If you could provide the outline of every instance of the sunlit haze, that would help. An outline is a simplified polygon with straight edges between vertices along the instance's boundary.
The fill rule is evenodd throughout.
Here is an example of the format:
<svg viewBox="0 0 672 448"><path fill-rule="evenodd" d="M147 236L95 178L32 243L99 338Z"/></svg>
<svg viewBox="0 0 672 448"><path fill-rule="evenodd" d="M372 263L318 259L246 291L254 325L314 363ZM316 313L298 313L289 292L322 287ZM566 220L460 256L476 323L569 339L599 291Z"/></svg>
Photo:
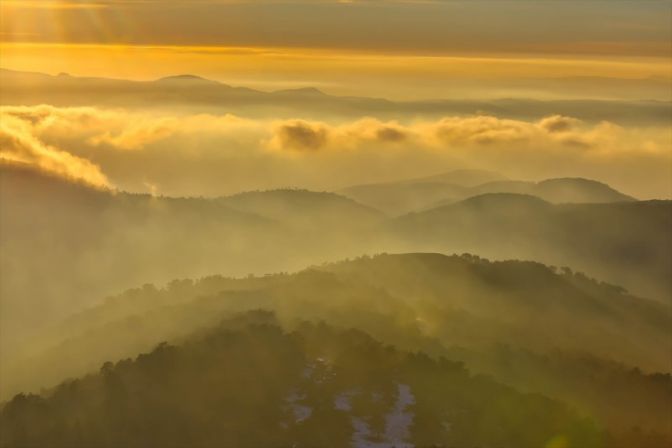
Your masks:
<svg viewBox="0 0 672 448"><path fill-rule="evenodd" d="M212 448L427 448L669 448L672 444L672 99L672 2L661 0L0 0L0 448Z"/></svg>

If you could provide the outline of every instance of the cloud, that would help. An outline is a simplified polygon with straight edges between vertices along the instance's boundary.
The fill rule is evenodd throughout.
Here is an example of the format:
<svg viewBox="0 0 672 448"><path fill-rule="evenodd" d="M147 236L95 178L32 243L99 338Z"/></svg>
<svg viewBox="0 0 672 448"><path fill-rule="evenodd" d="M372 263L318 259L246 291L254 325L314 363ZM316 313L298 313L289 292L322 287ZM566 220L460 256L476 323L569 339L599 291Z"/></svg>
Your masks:
<svg viewBox="0 0 672 448"><path fill-rule="evenodd" d="M179 123L174 119L160 119L152 121L136 123L130 123L128 126L116 133L109 131L92 137L88 140L94 145L99 145L106 144L120 149L129 150L138 150L150 144L167 138L174 134L179 127Z"/></svg>
<svg viewBox="0 0 672 448"><path fill-rule="evenodd" d="M105 109L90 107L63 108L46 105L34 106L5 106L0 109L6 128L21 129L21 135L53 149L67 146L71 152L78 148L99 148L107 150L138 152L150 148L169 147L179 151L200 146L197 152L203 153L217 143L217 153L241 156L266 152L304 154L341 151L406 149L449 152L476 151L491 148L513 152L526 148L539 148L548 152L554 149L573 148L603 152L634 151L632 143L639 139L647 151L666 151L659 134L652 134L606 122L590 125L573 117L553 115L534 121L498 118L490 115L450 116L430 121L384 121L371 117L342 122L327 122L304 119L270 120L254 120L231 115L196 114L179 116L159 113L130 112L122 109ZM176 146L184 143L184 149Z"/></svg>
<svg viewBox="0 0 672 448"><path fill-rule="evenodd" d="M322 122L303 120L288 120L275 122L271 130L272 136L268 142L267 146L272 149L284 151L301 151L315 152L321 150L356 149L371 144L395 144L408 141L413 133L412 129L401 125L395 121L383 122L373 118L366 118L337 125L332 125Z"/></svg>
<svg viewBox="0 0 672 448"><path fill-rule="evenodd" d="M120 150L137 151L158 142L180 135L191 135L199 133L221 135L246 133L259 127L260 122L240 118L229 114L223 115L196 114L184 116L164 115L130 112L123 109L104 109L92 107L57 107L49 105L37 106L0 106L0 112L4 116L17 118L29 125L32 134L53 141L66 141L70 143L83 143L95 147L108 147Z"/></svg>
<svg viewBox="0 0 672 448"><path fill-rule="evenodd" d="M2 137L0 148L3 159L23 161L67 177L81 179L98 186L114 186L126 190L176 195L222 195L252 189L297 186L316 189L329 189L360 183L411 177L457 167L476 167L501 171L514 177L533 178L564 176L586 176L609 182L641 197L651 196L669 186L669 128L623 127L607 122L592 124L565 115L552 115L535 120L505 119L490 115L450 116L435 120L382 120L370 117L347 121L322 121L303 118L254 120L231 115L183 114L86 107L64 108L44 105L31 107L0 107ZM651 185L649 190L639 189L638 185Z"/></svg>
<svg viewBox="0 0 672 448"><path fill-rule="evenodd" d="M485 145L507 143L516 143L529 140L536 131L533 124L521 121L502 119L490 116L476 116L474 117L453 117L445 118L436 123L429 126L439 140L452 146L457 145Z"/></svg>
<svg viewBox="0 0 672 448"><path fill-rule="evenodd" d="M97 187L111 187L110 183L99 167L90 161L73 155L41 141L32 134L30 125L21 119L0 113L0 159L5 161L26 163L48 172L70 179L83 181Z"/></svg>
<svg viewBox="0 0 672 448"><path fill-rule="evenodd" d="M407 136L405 132L399 129L392 127L382 127L376 131L376 139L383 141L396 142L400 142L406 140Z"/></svg>
<svg viewBox="0 0 672 448"><path fill-rule="evenodd" d="M554 115L543 119L539 122L539 126L543 129L547 131L552 133L557 132L564 132L569 131L573 129L582 122L581 121L571 117L567 117L559 115Z"/></svg>
<svg viewBox="0 0 672 448"><path fill-rule="evenodd" d="M338 124L329 124L322 122L303 120L287 120L275 122L271 129L272 137L268 140L267 145L270 149L291 152L316 152L320 150L353 150L371 145L377 146L384 145L394 145L410 141L415 133L411 127L401 125L395 121L385 122L372 118L364 118L355 121Z"/></svg>
<svg viewBox="0 0 672 448"><path fill-rule="evenodd" d="M0 7L11 11L0 26L0 33L17 38L22 35L37 33L40 41L53 42L154 45L225 45L266 47L333 48L424 54L567 54L631 56L652 56L667 60L669 53L669 4L662 1L611 1L607 9L604 2L522 1L386 0L88 0L2 0ZM58 10L58 26L46 26L41 15ZM594 27L594 17L601 17L600 27ZM567 23L571 23L572 33L567 33Z"/></svg>
<svg viewBox="0 0 672 448"><path fill-rule="evenodd" d="M300 120L293 120L281 123L275 126L273 137L270 142L271 147L284 150L313 151L319 150L327 145L331 133L330 128L326 125L321 123L317 123Z"/></svg>
<svg viewBox="0 0 672 448"><path fill-rule="evenodd" d="M608 145L611 151L618 151L623 145L619 145L613 136L628 134L624 129L612 123L604 122L591 126L584 125L582 121L571 117L555 115L532 121L505 119L487 115L445 117L434 121L419 121L402 124L396 121L383 121L373 118L366 118L350 122L334 124L304 120L276 121L270 131L272 135L267 144L270 149L288 152L308 152L354 150L371 148L382 150L393 148L412 148L416 150L436 150L459 153L465 150L482 152L486 147L508 151L514 156L524 148L540 148L548 152L564 148L601 149Z"/></svg>

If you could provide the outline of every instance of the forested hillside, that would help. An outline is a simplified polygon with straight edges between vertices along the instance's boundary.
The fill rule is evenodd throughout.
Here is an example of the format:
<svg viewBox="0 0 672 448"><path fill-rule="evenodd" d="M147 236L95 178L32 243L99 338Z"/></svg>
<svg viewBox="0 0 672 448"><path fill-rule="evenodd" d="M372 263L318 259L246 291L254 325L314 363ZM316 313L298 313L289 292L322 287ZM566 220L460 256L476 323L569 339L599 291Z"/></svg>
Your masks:
<svg viewBox="0 0 672 448"><path fill-rule="evenodd" d="M672 448L672 108L671 71L672 1L383 0L0 0L0 448Z"/></svg>
<svg viewBox="0 0 672 448"><path fill-rule="evenodd" d="M506 193L481 195L453 204L400 217L389 224L392 241L404 241L403 251L471 252L490 258L536 260L550 265L567 266L585 272L590 275L626 288L633 293L672 304L672 285L669 280L672 269L672 201L643 201L602 204L551 204L534 196Z"/></svg>
<svg viewBox="0 0 672 448"><path fill-rule="evenodd" d="M600 431L593 422L557 402L536 394L523 394L490 379L470 374L462 364L386 347L359 330L342 331L322 324L300 323L293 332L285 332L268 313L256 312L232 319L180 346L162 344L150 353L115 363L105 363L97 374L65 383L44 396L18 395L0 413L1 447L148 447L208 447L221 446L254 447L327 446L386 447L510 446L536 448L541 446L604 447L634 447L628 439ZM664 440L637 435L648 448L663 447Z"/></svg>
<svg viewBox="0 0 672 448"><path fill-rule="evenodd" d="M669 248L672 243L672 204L668 201L597 204L552 205L530 196L503 194L479 196L459 203L394 219L385 219L380 212L338 195L300 190L283 190L245 193L225 198L168 198L100 190L40 173L20 165L1 164L0 185L1 267L5 274L0 289L4 312L1 318L6 331L2 343L6 352L28 336L29 330L40 329L111 294L147 282L164 283L178 277L196 277L223 272L231 276L297 270L311 264L376 252L412 252L477 253L491 258L534 260L557 266L570 266L596 278L625 287L634 294L669 302L672 292L668 275L672 266ZM33 313L35 304L46 313Z"/></svg>
<svg viewBox="0 0 672 448"><path fill-rule="evenodd" d="M512 180L493 172L477 170L459 170L424 178L376 184L359 185L341 189L339 193L384 212L391 216L398 216L406 213L422 211L453 203L484 194L501 193L527 194L554 203L598 203L631 202L634 198L615 190L608 185L588 179L580 178L565 178L549 179L539 182Z"/></svg>
<svg viewBox="0 0 672 448"><path fill-rule="evenodd" d="M315 267L299 273L235 279L220 277L175 281L161 288L150 285L107 299L105 303L73 317L42 336L28 356L4 367L5 389L15 393L39 389L98 369L105 361L125 358L149 350L162 341L178 342L190 338L193 333L205 331L227 316L259 308L275 311L283 327L291 331L304 321L324 322L342 329L356 328L402 350L415 351L463 362L473 372L486 374L521 391L542 394L562 402L593 418L599 428L619 433L639 427L646 433L672 434L672 413L668 405L672 392L668 308L656 302L625 295L619 288L598 282L568 270L555 270L533 262L492 262L470 255L449 257L436 254L413 254L405 255L383 255Z"/></svg>
<svg viewBox="0 0 672 448"><path fill-rule="evenodd" d="M3 310L0 319L4 332L0 347L10 357L10 351L21 351L24 340L36 330L44 328L108 295L148 282L164 283L179 277L195 277L225 272L233 276L302 268L309 264L359 254L367 247L364 233L379 222L378 213L334 194L292 190L253 193L224 199L186 198L168 198L92 189L85 185L67 181L22 166L1 163L0 168L0 268L4 276L0 286L0 301ZM309 228L308 221L321 224Z"/></svg>

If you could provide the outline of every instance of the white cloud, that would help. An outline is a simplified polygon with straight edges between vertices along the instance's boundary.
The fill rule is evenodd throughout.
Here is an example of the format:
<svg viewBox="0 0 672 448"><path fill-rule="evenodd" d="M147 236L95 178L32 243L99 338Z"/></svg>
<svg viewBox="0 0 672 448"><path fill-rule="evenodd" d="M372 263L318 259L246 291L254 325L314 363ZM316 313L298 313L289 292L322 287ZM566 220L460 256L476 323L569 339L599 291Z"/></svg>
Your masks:
<svg viewBox="0 0 672 448"><path fill-rule="evenodd" d="M82 179L99 186L114 184L123 189L181 195L197 194L218 195L246 189L297 186L312 188L330 188L356 183L406 177L461 166L472 166L498 170L517 177L532 178L579 175L612 182L633 179L624 189L634 194L639 192L632 186L651 184L658 190L669 183L669 172L662 169L670 163L669 129L621 127L607 122L591 125L571 117L555 115L531 121L506 119L486 115L446 117L431 121L386 121L371 117L342 122L329 122L304 119L274 120L253 120L230 115L195 114L191 115L133 112L120 109L62 108L44 105L32 107L2 107L2 157L31 163L43 169ZM644 198L652 193L640 192Z"/></svg>

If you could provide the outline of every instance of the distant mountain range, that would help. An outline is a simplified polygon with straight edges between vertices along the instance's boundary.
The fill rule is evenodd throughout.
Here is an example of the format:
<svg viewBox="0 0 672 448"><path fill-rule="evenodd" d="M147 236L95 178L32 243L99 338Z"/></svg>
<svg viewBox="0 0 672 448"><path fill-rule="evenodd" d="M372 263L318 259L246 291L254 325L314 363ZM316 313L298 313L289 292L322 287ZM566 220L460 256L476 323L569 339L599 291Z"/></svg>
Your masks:
<svg viewBox="0 0 672 448"><path fill-rule="evenodd" d="M304 117L308 114L313 117L332 118L374 116L383 119L397 119L401 116L436 118L447 115L493 115L504 118L531 119L536 120L546 116L560 114L592 122L607 120L623 124L668 124L670 101L583 100L562 100L504 99L482 100L443 99L410 101L394 101L377 98L333 96L311 87L268 92L242 87L234 87L190 74L171 76L153 81L135 81L101 78L79 77L62 74L57 76L0 69L0 83L3 87L1 105L29 105L48 104L65 107L78 106L161 108L169 106L174 109L196 110L200 113L236 113L276 119Z"/></svg>
<svg viewBox="0 0 672 448"><path fill-rule="evenodd" d="M393 216L421 210L434 208L453 203L478 195L494 193L512 193L535 196L553 203L600 203L634 201L634 198L619 192L605 184L584 178L572 178L550 179L539 182L533 182L510 180L497 173L478 170L458 170L439 175L416 179L385 183L351 186L338 192L357 201L375 208Z"/></svg>
<svg viewBox="0 0 672 448"><path fill-rule="evenodd" d="M632 201L596 204L552 204L534 196L511 193L494 193L476 196L460 202L402 216L387 223L391 241L406 241L403 251L412 250L450 252L469 252L499 259L514 258L536 260L553 265L568 266L613 283L623 286L636 293L670 302L672 295L669 274L672 270L672 258L669 251L672 246L672 201Z"/></svg>
<svg viewBox="0 0 672 448"><path fill-rule="evenodd" d="M299 269L314 262L356 255L369 250L372 243L365 241L374 228L379 228L385 218L381 213L339 195L298 190L249 193L218 199L188 198L165 198L98 190L33 170L27 166L0 164L0 244L3 248L0 258L3 280L0 284L0 299L3 309L0 318L4 333L0 341L4 353L17 346L23 333L47 324L90 302L90 290L94 287L103 296L146 282L164 282L181 276L199 276L224 272L238 275ZM33 313L37 303L44 313ZM26 319L31 320L31 325L21 324Z"/></svg>
<svg viewBox="0 0 672 448"><path fill-rule="evenodd" d="M250 192L217 199L157 197L99 190L35 171L27 166L2 164L0 168L0 268L4 276L0 286L0 325L4 329L0 344L4 360L17 359L56 343L54 337L39 336L66 317L124 289L147 283L164 284L175 278L198 278L219 273L238 276L291 271L332 260L385 252L473 253L493 259L534 260L560 267L566 266L611 284L618 297L626 289L636 295L655 299L664 304L658 315L669 316L672 233L672 201L632 201L578 204L553 204L535 196L512 193L483 194L443 206L390 218L373 208L337 194L294 190ZM462 171L431 178L433 182L464 183L463 191L502 182L498 174ZM581 187L598 198L592 187L616 200L624 197L598 182L564 180L525 185L530 188L566 193L566 185ZM403 277L413 286L426 275L390 271L376 275L403 290ZM644 365L644 361L631 358L631 365ZM415 182L399 183L401 190ZM120 347L133 347L137 345L120 342ZM123 353L109 352L110 360ZM57 372L52 366L37 370ZM18 376L28 380L31 376L25 372ZM5 361L0 370L13 364Z"/></svg>
<svg viewBox="0 0 672 448"><path fill-rule="evenodd" d="M509 181L496 173L462 170L416 180L354 188L370 194L360 202L343 194L290 189L246 192L223 198L168 198L97 189L15 163L0 163L0 328L0 402L0 441L0 447L220 446L221 440L236 441L236 446L328 446L334 443L362 448L508 446L536 448L558 440L583 448L667 448L672 440L670 340L672 201L638 201L597 182L584 179L557 179L537 183ZM413 205L414 212L388 216Z"/></svg>
<svg viewBox="0 0 672 448"><path fill-rule="evenodd" d="M669 303L671 293L669 248L672 244L672 201L633 201L599 183L564 179L525 186L550 197L597 198L628 201L597 204L552 204L537 197L510 193L487 194L390 219L374 208L333 193L286 190L244 193L219 199L167 198L97 190L50 176L19 165L2 164L0 179L0 242L3 248L0 259L4 279L0 286L5 333L0 344L15 347L24 332L31 332L90 303L94 284L99 298L144 282L164 283L174 278L223 273L234 275L297 270L307 265L369 253L425 251L451 253L476 253L496 259L531 259L558 266L568 266L641 295ZM459 176L492 182L495 174L460 172L432 179L437 185L452 185ZM416 198L415 182L399 183L399 210L409 206L408 196ZM395 196L382 194L376 185L371 188L393 207ZM461 193L484 187L458 187ZM37 305L46 312L32 313ZM414 194L404 196L407 187Z"/></svg>

